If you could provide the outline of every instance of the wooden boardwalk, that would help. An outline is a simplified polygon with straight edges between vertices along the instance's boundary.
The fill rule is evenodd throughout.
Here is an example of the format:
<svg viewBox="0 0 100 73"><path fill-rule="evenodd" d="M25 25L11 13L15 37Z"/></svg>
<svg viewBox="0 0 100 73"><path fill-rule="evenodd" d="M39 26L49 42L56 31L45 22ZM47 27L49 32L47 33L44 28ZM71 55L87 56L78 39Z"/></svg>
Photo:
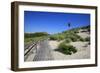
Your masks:
<svg viewBox="0 0 100 73"><path fill-rule="evenodd" d="M49 45L48 42L48 40L43 40L45 41L40 42L39 47L37 50L36 54L33 60L34 61L42 61L53 60L52 51L52 50Z"/></svg>

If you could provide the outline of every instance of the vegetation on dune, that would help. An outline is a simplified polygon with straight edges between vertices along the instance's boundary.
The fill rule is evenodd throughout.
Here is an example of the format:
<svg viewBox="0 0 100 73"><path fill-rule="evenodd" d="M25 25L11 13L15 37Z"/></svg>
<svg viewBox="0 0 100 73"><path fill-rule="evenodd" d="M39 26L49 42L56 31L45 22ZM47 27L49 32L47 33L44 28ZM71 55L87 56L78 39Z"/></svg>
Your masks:
<svg viewBox="0 0 100 73"><path fill-rule="evenodd" d="M90 41L90 37L86 37L85 40L86 41Z"/></svg>
<svg viewBox="0 0 100 73"><path fill-rule="evenodd" d="M35 37L33 38L25 38L24 43L25 41L25 45L26 44L33 42L36 42L45 37Z"/></svg>
<svg viewBox="0 0 100 73"><path fill-rule="evenodd" d="M66 39L65 38L65 36L61 34L53 34L55 35L51 35L50 38L49 36L50 40L58 40L58 41Z"/></svg>
<svg viewBox="0 0 100 73"><path fill-rule="evenodd" d="M66 43L70 43L71 41L71 39L67 38L65 40Z"/></svg>
<svg viewBox="0 0 100 73"><path fill-rule="evenodd" d="M47 37L48 37L49 34L45 32L39 32L35 33L25 33L24 38L24 40L25 44L29 44L33 42L35 42L41 39L43 39Z"/></svg>
<svg viewBox="0 0 100 73"><path fill-rule="evenodd" d="M25 43L29 42L36 41L39 39L46 37L48 37L49 35L50 40L57 40L58 41L65 40L66 43L70 43L72 41L73 42L80 41L84 42L85 41L89 41L90 40L89 37L88 37L84 39L78 35L76 34L78 33L80 29L87 29L89 31L90 30L90 26L88 26L84 27L76 28L65 31L61 32L62 33L53 34L51 35L46 32L42 32L30 33L25 33L24 38L25 36Z"/></svg>
<svg viewBox="0 0 100 73"><path fill-rule="evenodd" d="M81 37L79 36L73 32L67 32L66 34L66 38L64 39L68 39L69 38L72 42L79 41L77 40Z"/></svg>
<svg viewBox="0 0 100 73"><path fill-rule="evenodd" d="M74 46L70 45L66 45L66 43L64 41L63 43L59 43L61 44L57 47L59 48L55 50L58 51L59 51L64 54L69 55L70 55L77 52L77 50Z"/></svg>
<svg viewBox="0 0 100 73"><path fill-rule="evenodd" d="M90 30L90 26L85 26L87 27L82 27L78 28L65 31L61 32L63 33L55 34L50 36L50 40L59 40L57 41L63 40L63 42L59 44L58 48L55 50L58 51L64 54L68 55L72 55L72 54L77 52L77 51L76 47L75 47L71 45L70 46L70 42L82 41L80 42L90 41L90 37L86 37L85 39L78 35L77 32L78 34L80 29L86 30L85 33L86 31L89 32Z"/></svg>
<svg viewBox="0 0 100 73"><path fill-rule="evenodd" d="M83 29L87 29L89 33L90 31L90 25L83 27L80 28Z"/></svg>
<svg viewBox="0 0 100 73"><path fill-rule="evenodd" d="M77 41L86 42L84 41L89 42L90 45L90 37L87 37L84 39L76 33L79 33L80 28L81 29L85 30L86 33L86 31L90 32L90 26L85 26L87 27L83 27L72 29L65 31L64 31L60 33L55 34L51 34L51 35L46 32L42 32L32 33L25 33L24 38L25 38L24 42L26 43L24 44L27 44L38 41L39 40L44 39L49 37L49 40L63 41L63 42L59 44L58 49L55 50L58 51L64 54L69 55L70 55L77 52L77 51L76 47L75 47L71 45L70 46L70 42L76 42ZM70 27L70 24L69 25Z"/></svg>
<svg viewBox="0 0 100 73"><path fill-rule="evenodd" d="M67 43L72 42L70 41L74 42L79 41L83 41L83 40L79 35L75 34L78 33L78 30L69 30L71 31L67 31L60 33L62 34L55 34L50 36L50 40L58 40L58 41L62 40L66 40Z"/></svg>
<svg viewBox="0 0 100 73"><path fill-rule="evenodd" d="M30 38L37 37L46 36L50 35L46 32L37 32L35 33L25 33L24 37L25 35L25 38Z"/></svg>
<svg viewBox="0 0 100 73"><path fill-rule="evenodd" d="M87 27L82 27L69 30L65 31L64 31L61 33L56 34L52 35L50 35L50 40L58 40L58 41L62 40L66 40L66 43L68 43L72 41L72 42L81 41L83 42L90 39L88 38L84 39L80 36L76 34L79 33L80 28L81 29L86 29L88 32L90 30L90 26L85 26Z"/></svg>
<svg viewBox="0 0 100 73"><path fill-rule="evenodd" d="M75 28L65 31L61 32L64 33L69 33L67 32L72 33L78 33L80 29L81 28Z"/></svg>

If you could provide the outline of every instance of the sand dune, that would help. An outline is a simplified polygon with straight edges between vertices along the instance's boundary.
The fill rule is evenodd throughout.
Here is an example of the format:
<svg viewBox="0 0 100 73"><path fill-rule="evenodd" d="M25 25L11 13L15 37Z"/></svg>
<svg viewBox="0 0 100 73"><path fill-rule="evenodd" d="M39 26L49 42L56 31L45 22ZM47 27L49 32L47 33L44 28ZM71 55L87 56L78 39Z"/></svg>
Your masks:
<svg viewBox="0 0 100 73"><path fill-rule="evenodd" d="M86 45L89 43L87 42L71 42L70 44L77 48L78 52L74 54L70 55L66 55L62 53L57 51L53 51L53 56L55 60L64 60L68 59L66 60L71 59L86 59L90 58L90 45ZM53 50L57 48L58 46L59 43L60 45L60 42L54 41L49 41L49 43L51 47Z"/></svg>

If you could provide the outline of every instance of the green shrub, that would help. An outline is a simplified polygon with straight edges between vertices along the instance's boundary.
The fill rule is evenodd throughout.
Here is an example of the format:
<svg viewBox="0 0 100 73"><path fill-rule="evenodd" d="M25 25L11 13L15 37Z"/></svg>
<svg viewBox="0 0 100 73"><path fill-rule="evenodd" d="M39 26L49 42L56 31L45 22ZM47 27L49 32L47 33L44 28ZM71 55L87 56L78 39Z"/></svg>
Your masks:
<svg viewBox="0 0 100 73"><path fill-rule="evenodd" d="M24 33L24 37L27 38L40 37L44 36L48 36L50 35L46 32L37 32L35 33Z"/></svg>
<svg viewBox="0 0 100 73"><path fill-rule="evenodd" d="M50 38L50 40L58 40L58 41L66 39L65 38L65 36L60 34L54 34L56 35L51 35Z"/></svg>
<svg viewBox="0 0 100 73"><path fill-rule="evenodd" d="M55 36L50 36L50 40L57 40L59 39Z"/></svg>
<svg viewBox="0 0 100 73"><path fill-rule="evenodd" d="M64 43L62 43L57 47L59 48L55 50L62 52L63 54L70 55L73 53L76 53L77 51L77 49L71 45L66 45L66 43L62 42Z"/></svg>
<svg viewBox="0 0 100 73"><path fill-rule="evenodd" d="M78 39L74 36L72 36L70 37L73 42L76 42L77 40Z"/></svg>
<svg viewBox="0 0 100 73"><path fill-rule="evenodd" d="M57 35L56 36L58 41L63 40L65 39L64 35L59 34Z"/></svg>
<svg viewBox="0 0 100 73"><path fill-rule="evenodd" d="M65 40L66 43L70 43L71 41L72 40L68 38L66 39Z"/></svg>
<svg viewBox="0 0 100 73"><path fill-rule="evenodd" d="M83 38L79 38L79 42L80 41L84 42L85 40Z"/></svg>
<svg viewBox="0 0 100 73"><path fill-rule="evenodd" d="M79 29L73 29L71 30L75 33L78 33L79 31Z"/></svg>
<svg viewBox="0 0 100 73"><path fill-rule="evenodd" d="M90 37L86 37L85 40L86 41L90 41Z"/></svg>
<svg viewBox="0 0 100 73"><path fill-rule="evenodd" d="M71 41L75 42L79 40L80 40L81 37L75 33L71 31L69 32L71 33L66 33L66 39L70 39Z"/></svg>

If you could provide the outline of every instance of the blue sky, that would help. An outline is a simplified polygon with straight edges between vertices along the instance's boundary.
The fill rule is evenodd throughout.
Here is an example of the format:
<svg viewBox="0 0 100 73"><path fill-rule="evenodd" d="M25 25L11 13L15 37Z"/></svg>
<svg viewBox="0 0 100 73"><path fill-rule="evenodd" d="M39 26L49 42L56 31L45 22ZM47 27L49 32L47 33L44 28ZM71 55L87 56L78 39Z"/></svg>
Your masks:
<svg viewBox="0 0 100 73"><path fill-rule="evenodd" d="M27 33L42 32L48 32L49 34L53 34L67 30L74 28L81 27L85 26L90 25L90 14L86 14L72 13L65 13L51 12L45 12L31 11L24 11L24 32ZM71 24L71 27L70 28L66 25L69 23Z"/></svg>

